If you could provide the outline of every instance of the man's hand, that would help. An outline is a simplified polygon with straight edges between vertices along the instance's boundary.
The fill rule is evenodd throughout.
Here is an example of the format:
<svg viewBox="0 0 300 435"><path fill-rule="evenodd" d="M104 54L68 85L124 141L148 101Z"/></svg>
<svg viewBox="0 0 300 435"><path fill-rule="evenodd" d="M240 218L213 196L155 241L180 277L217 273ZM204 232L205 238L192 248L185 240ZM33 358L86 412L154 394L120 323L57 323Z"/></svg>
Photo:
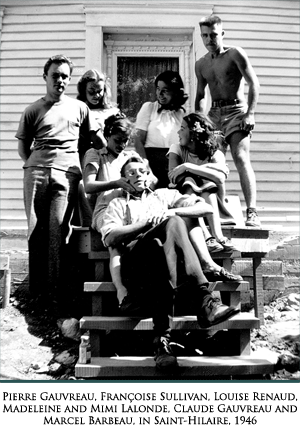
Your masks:
<svg viewBox="0 0 300 435"><path fill-rule="evenodd" d="M173 216L175 215L175 211L172 209L168 209L168 210L164 212L159 214L155 214L155 211L152 215L148 216L148 218L147 222L153 227L159 224L168 218L168 217Z"/></svg>
<svg viewBox="0 0 300 435"><path fill-rule="evenodd" d="M240 125L241 129L247 132L251 132L254 128L255 124L254 115L252 114L248 114L246 113L242 120L241 124Z"/></svg>

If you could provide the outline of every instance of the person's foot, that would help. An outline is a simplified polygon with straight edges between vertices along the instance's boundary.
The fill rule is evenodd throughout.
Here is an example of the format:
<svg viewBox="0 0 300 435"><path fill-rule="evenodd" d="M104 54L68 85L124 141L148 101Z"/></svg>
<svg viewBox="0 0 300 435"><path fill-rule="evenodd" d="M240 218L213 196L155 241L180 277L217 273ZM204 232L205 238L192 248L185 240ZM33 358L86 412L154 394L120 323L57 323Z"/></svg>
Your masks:
<svg viewBox="0 0 300 435"><path fill-rule="evenodd" d="M255 208L247 208L246 215L247 215L245 224L247 225L245 226L260 228L261 226L261 225L257 212Z"/></svg>
<svg viewBox="0 0 300 435"><path fill-rule="evenodd" d="M206 241L206 243L209 253L216 253L222 251L223 251L223 246L219 243L217 241L214 237L209 237Z"/></svg>
<svg viewBox="0 0 300 435"><path fill-rule="evenodd" d="M214 325L218 324L228 319L234 315L239 313L241 311L235 307L230 307L226 305L222 304L219 298L209 297L207 301L203 305L197 317L198 323L201 328L207 328Z"/></svg>
<svg viewBox="0 0 300 435"><path fill-rule="evenodd" d="M116 285L117 293L117 298L119 303L119 307L122 304L123 300L128 294L127 288L126 288L121 284L119 282L118 287Z"/></svg>
<svg viewBox="0 0 300 435"><path fill-rule="evenodd" d="M224 268L222 267L220 270L216 271L210 271L204 272L205 277L206 277L209 282L214 282L218 281L227 282L236 282L243 281L243 277L239 275L235 275Z"/></svg>
<svg viewBox="0 0 300 435"><path fill-rule="evenodd" d="M226 252L231 252L235 250L237 250L236 249L230 240L226 237L222 238L224 239L217 240L217 244L218 242L222 247L225 253Z"/></svg>
<svg viewBox="0 0 300 435"><path fill-rule="evenodd" d="M154 361L155 359L157 369L162 370L169 371L178 367L177 359L172 350L170 346L170 337L166 336L155 337L154 343L155 349L155 354Z"/></svg>
<svg viewBox="0 0 300 435"><path fill-rule="evenodd" d="M142 307L141 304L130 296L131 295L126 295L123 299L121 303L119 305L119 310L122 315L127 316L135 316L139 317L143 316L149 316L147 315L151 313L146 313L145 307Z"/></svg>

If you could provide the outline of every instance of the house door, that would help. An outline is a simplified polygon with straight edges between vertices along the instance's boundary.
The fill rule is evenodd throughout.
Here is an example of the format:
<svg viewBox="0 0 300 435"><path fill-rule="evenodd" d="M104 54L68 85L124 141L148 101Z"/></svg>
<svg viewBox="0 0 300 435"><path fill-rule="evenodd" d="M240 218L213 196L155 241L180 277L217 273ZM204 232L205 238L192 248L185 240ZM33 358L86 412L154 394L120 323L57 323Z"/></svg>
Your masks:
<svg viewBox="0 0 300 435"><path fill-rule="evenodd" d="M179 71L179 57L118 57L117 64L117 99L118 107L134 122L142 104L148 101L156 101L154 84L155 78L159 73L168 70Z"/></svg>

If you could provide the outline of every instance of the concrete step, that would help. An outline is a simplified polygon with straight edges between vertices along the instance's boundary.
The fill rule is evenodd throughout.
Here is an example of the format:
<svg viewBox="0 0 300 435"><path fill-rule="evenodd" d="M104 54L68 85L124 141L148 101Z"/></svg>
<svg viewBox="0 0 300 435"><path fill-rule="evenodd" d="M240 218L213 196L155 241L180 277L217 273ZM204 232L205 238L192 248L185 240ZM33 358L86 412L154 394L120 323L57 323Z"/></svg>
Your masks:
<svg viewBox="0 0 300 435"><path fill-rule="evenodd" d="M82 331L89 330L97 331L112 330L131 330L140 331L153 329L153 325L152 318L130 317L120 317L112 316L108 317L102 316L85 316L80 319L80 328ZM240 313L223 322L205 329L215 330L236 329L240 329L242 330L259 328L260 322L258 318L249 313ZM182 316L170 318L170 326L171 330L199 330L200 328L198 324L196 316Z"/></svg>
<svg viewBox="0 0 300 435"><path fill-rule="evenodd" d="M261 352L255 352L248 356L211 357L207 356L191 357L178 357L178 362L179 366L175 373L169 375L172 379L193 378L204 379L208 377L229 376L250 376L273 373L277 358L274 354ZM153 357L92 357L91 364L76 364L75 369L75 376L78 378L139 378L166 378L167 374L156 369L155 362Z"/></svg>

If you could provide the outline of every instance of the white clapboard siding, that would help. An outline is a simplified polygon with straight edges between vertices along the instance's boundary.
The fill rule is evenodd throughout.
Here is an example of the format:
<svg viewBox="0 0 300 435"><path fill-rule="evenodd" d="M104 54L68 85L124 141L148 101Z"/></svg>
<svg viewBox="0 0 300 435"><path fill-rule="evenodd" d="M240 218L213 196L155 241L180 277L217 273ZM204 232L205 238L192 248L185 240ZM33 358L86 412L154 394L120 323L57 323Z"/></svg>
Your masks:
<svg viewBox="0 0 300 435"><path fill-rule="evenodd" d="M258 70L257 74L258 74L260 78L260 84L262 85L266 85L270 86L271 85L286 88L297 88L297 93L299 93L299 87L298 89L299 81L297 76L292 77L272 76L263 75L263 74L259 75L259 72Z"/></svg>
<svg viewBox="0 0 300 435"><path fill-rule="evenodd" d="M231 1L226 1L215 2L214 13L222 17L225 34L224 41L226 45L234 45L243 47L247 53L259 79L260 85L260 95L255 117L256 125L251 144L251 161L256 174L258 207L264 224L278 224L281 219L283 227L289 227L292 222L296 223L299 212L299 34L299 3L294 1L272 2L265 1L259 2L259 8L253 2ZM239 177L234 165L229 151L226 157L231 171L226 186L227 194L239 194L243 207L245 205L239 182Z"/></svg>
<svg viewBox="0 0 300 435"><path fill-rule="evenodd" d="M72 81L68 89L68 95L76 97L76 84L79 78L85 70L85 18L82 4L56 5L47 5L42 2L38 5L14 4L10 2L5 8L2 23L0 63L0 93L1 103L0 110L1 124L0 128L1 140L1 153L0 157L1 171L1 203L0 207L1 217L1 228L18 228L27 227L23 201L23 177L22 162L17 153L17 141L15 135L22 112L30 104L45 94L45 83L42 77L43 73L43 66L48 58L53 55L62 53L70 57L74 63L74 68Z"/></svg>
<svg viewBox="0 0 300 435"><path fill-rule="evenodd" d="M21 29L17 31L12 32L14 33L9 33L3 34L1 39L2 43L13 44L17 42L24 41L32 42L32 33L25 33L20 31ZM81 44L84 37L84 28L80 31L72 32L60 32L60 41L77 41ZM39 40L43 43L49 39L49 30L53 31L52 26L48 30L43 26L41 26L39 34ZM32 32L32 27L31 30Z"/></svg>
<svg viewBox="0 0 300 435"><path fill-rule="evenodd" d="M245 49L259 78L260 84L260 95L256 113L256 125L251 144L251 158L257 181L258 208L264 227L269 225L282 228L296 227L299 211L299 105L300 101L299 72L299 2L295 1L217 0L186 0L187 8L192 5L199 7L199 20L201 16L201 3L220 16L224 22L225 44L240 46ZM62 4L54 0L37 1L6 0L1 32L0 73L0 118L1 149L0 158L1 228L26 227L23 200L23 178L22 163L18 155L15 135L21 114L24 108L45 94L45 84L42 77L44 62L54 54L63 53L72 58L75 65L72 81L68 89L68 95L76 97L76 83L85 70L85 15L84 6L92 5L98 7L100 2L93 0L65 0ZM229 150L227 156L230 174L226 184L227 194L239 194L244 209L245 204L238 176ZM168 0L161 2L153 0L163 21L168 19L168 11L176 1ZM124 2L122 7L136 15L140 12L139 3L146 5L144 1ZM120 13L122 0L105 1L101 4L106 3L116 14Z"/></svg>
<svg viewBox="0 0 300 435"><path fill-rule="evenodd" d="M32 9L32 14L28 15L22 14L14 15L10 14L5 16L5 25L14 24L30 25L36 23L40 23L41 19L43 19L43 14L37 15L36 10ZM83 17L79 14L66 13L66 14L57 13L50 15L49 14L45 15L48 23L61 23L63 26L69 23L72 25L75 23L82 22ZM69 9L72 9L71 5Z"/></svg>
<svg viewBox="0 0 300 435"><path fill-rule="evenodd" d="M58 31L58 32L62 32L63 36L65 34L66 30L67 29L62 29L62 24L57 22L46 22L42 24L40 23L31 23L30 26L30 33L33 34L41 34L43 35L48 32L54 33ZM23 33L27 34L26 30L26 28L24 33L24 25L22 24L10 24L9 29L7 33L10 34L17 34L22 35ZM76 26L78 26L78 33L79 33L85 30L84 25L84 21L76 23ZM72 29L68 32L72 35L73 31Z"/></svg>
<svg viewBox="0 0 300 435"><path fill-rule="evenodd" d="M7 210L11 209L12 210L21 210L25 207L24 206L20 200L21 199L10 197L12 198L6 199L1 198L1 205L0 210Z"/></svg>
<svg viewBox="0 0 300 435"><path fill-rule="evenodd" d="M19 186L16 185L16 187L12 186L11 186L9 191L7 190L3 190L1 193L1 199L19 199L23 200L23 194L22 190L20 190Z"/></svg>
<svg viewBox="0 0 300 435"><path fill-rule="evenodd" d="M45 62L49 56L48 57L49 52L43 51L43 55L42 53L41 57L39 52L32 52L32 57L26 58L23 57L19 59L13 58L9 58L1 57L1 68L9 67L10 68L16 68L20 70L20 59L22 62L22 68L40 68L40 72L42 73L42 67ZM80 58L74 55L72 58L73 63L78 67L80 64L84 66L84 58ZM64 49L64 54L70 56L70 51L65 51ZM61 51L56 51L57 55L61 53ZM50 54L51 55L53 54L53 50Z"/></svg>
<svg viewBox="0 0 300 435"><path fill-rule="evenodd" d="M1 182L1 193L2 197L7 197L7 195L10 195L10 191L11 189L16 190L20 193L19 196L22 197L23 197L22 190L23 184L23 180L21 179L7 179L9 180L3 179Z"/></svg>
<svg viewBox="0 0 300 435"><path fill-rule="evenodd" d="M268 57L268 61L266 62L265 58L261 58L253 56L252 55L251 62L253 66L253 67L258 68L258 67L267 68L271 71L275 66L279 71L281 67L285 73L288 73L289 68L297 68L298 70L299 63L298 58L295 57L282 61L280 67L278 67L278 59L276 58L272 58Z"/></svg>
<svg viewBox="0 0 300 435"><path fill-rule="evenodd" d="M55 49L55 45L52 41L50 44L50 47L44 47L37 42L37 49L31 49L27 48L27 43L26 46L26 50L22 50L22 57L19 59L26 59L30 60L33 58L40 59L41 62L48 59L54 52L58 54L62 52L71 58L80 56L80 50L74 47L77 45L75 43L69 44L68 43L69 47L65 48L58 41L57 45L59 46ZM15 59L17 52L19 55L19 51L14 51L9 50L5 51L2 51L2 58L7 60L11 59Z"/></svg>

